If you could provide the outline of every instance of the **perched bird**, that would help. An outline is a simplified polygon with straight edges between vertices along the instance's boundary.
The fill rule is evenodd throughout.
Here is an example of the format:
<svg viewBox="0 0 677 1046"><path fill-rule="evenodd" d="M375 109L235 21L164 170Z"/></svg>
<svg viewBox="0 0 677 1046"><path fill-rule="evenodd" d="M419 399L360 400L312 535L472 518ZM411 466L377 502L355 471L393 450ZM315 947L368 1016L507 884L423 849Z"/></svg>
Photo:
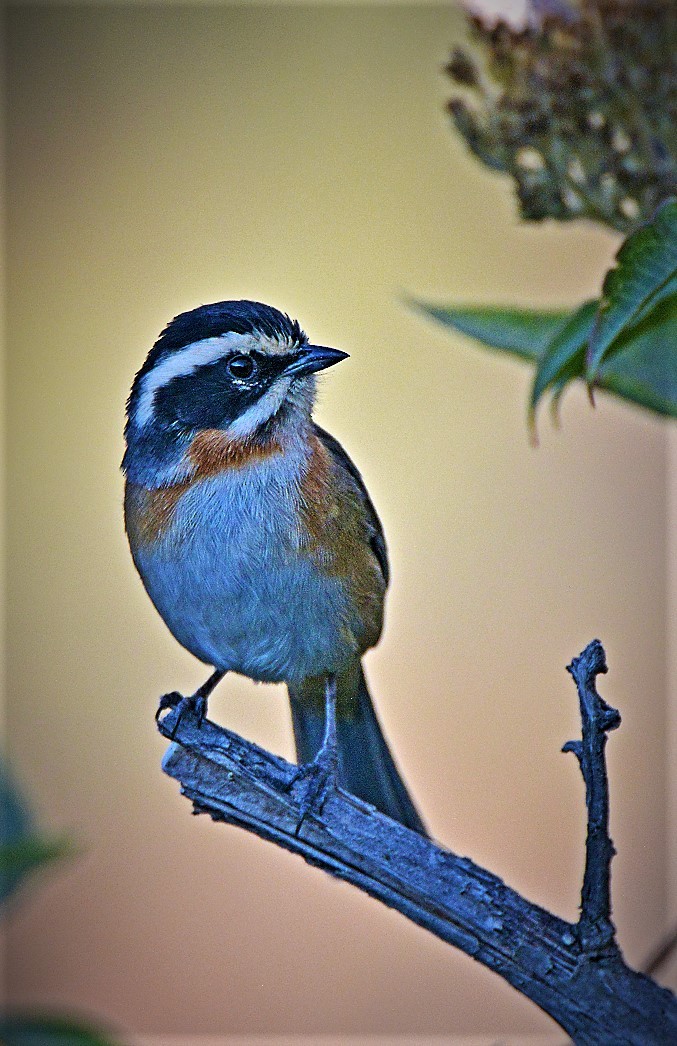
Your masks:
<svg viewBox="0 0 677 1046"><path fill-rule="evenodd" d="M312 420L316 373L347 358L347 352L311 344L297 322L273 307L245 300L208 304L177 316L162 332L136 376L127 404L125 471L125 523L133 559L150 598L177 641L215 671L193 696L181 699L204 716L208 695L227 671L237 672L258 681L285 682L289 692L298 760L304 771L330 785L336 783L418 832L425 831L384 739L366 684L360 658L380 638L388 573L387 550L381 525L359 472L338 442ZM173 706L181 695L166 695L160 708Z"/></svg>

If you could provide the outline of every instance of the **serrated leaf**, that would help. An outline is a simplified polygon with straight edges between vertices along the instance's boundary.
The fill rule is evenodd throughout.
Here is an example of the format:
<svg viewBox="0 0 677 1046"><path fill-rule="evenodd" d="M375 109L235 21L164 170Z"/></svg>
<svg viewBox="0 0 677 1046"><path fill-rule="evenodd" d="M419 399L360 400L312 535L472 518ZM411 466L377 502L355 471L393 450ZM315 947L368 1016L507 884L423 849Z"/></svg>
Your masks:
<svg viewBox="0 0 677 1046"><path fill-rule="evenodd" d="M558 388L558 398L567 383L574 378L583 374L585 367L585 351L597 310L597 301L587 301L572 314L551 341L538 363L530 399L530 415L532 419L539 400L547 388L555 384Z"/></svg>
<svg viewBox="0 0 677 1046"><path fill-rule="evenodd" d="M677 273L677 200L671 198L660 206L651 220L641 226L624 241L617 255L617 264L606 276L597 319L590 340L587 357L587 376L589 384L595 380L601 363L624 328L631 326L653 307L652 301L664 292Z"/></svg>
<svg viewBox="0 0 677 1046"><path fill-rule="evenodd" d="M46 1016L25 1017L21 1016L0 1017L0 1041L3 1046L115 1046L113 1039L92 1027L71 1019Z"/></svg>
<svg viewBox="0 0 677 1046"><path fill-rule="evenodd" d="M439 306L417 301L409 302L426 315L452 329L457 330L492 348L505 351L538 365L533 387L529 417L533 425L534 407L548 388L553 392L553 409L557 408L561 395L572 380L585 376L585 351L596 308L595 301L589 301L574 311L547 311L500 307ZM664 415L677 416L677 276L674 276L641 306L631 327L624 328L609 348L598 373L596 384L602 389Z"/></svg>
<svg viewBox="0 0 677 1046"><path fill-rule="evenodd" d="M534 361L538 360L548 345L570 315L570 310L539 310L492 306L440 306L412 299L409 304L445 326L451 328L494 348L509 352L521 358Z"/></svg>
<svg viewBox="0 0 677 1046"><path fill-rule="evenodd" d="M677 274L669 280L649 299L644 307L640 310L635 319L632 326L633 328L651 314L654 309L664 301L677 295ZM613 351L618 339L616 340L609 351ZM623 338L623 332L621 332L620 338Z"/></svg>

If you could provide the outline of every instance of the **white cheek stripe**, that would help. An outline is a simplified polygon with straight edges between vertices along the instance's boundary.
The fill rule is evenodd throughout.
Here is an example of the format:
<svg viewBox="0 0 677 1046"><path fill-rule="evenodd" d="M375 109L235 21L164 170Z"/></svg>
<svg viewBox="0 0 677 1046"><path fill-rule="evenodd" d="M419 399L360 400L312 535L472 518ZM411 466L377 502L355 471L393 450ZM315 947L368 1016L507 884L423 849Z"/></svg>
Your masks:
<svg viewBox="0 0 677 1046"><path fill-rule="evenodd" d="M226 430L228 436L241 439L248 437L277 412L285 399L293 379L282 374L266 393L232 423Z"/></svg>

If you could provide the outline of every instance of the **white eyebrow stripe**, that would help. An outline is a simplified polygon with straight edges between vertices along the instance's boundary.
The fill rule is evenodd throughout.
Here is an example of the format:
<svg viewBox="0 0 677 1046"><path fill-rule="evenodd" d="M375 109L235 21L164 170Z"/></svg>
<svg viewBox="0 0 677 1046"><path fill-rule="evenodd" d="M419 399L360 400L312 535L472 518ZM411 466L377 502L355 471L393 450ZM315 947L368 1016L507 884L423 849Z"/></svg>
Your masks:
<svg viewBox="0 0 677 1046"><path fill-rule="evenodd" d="M159 361L142 380L133 420L137 427L142 428L153 419L155 397L159 389L165 386L174 378L191 374L201 366L213 363L234 351L248 352L260 343L260 339L248 334L229 332L222 335L195 341Z"/></svg>

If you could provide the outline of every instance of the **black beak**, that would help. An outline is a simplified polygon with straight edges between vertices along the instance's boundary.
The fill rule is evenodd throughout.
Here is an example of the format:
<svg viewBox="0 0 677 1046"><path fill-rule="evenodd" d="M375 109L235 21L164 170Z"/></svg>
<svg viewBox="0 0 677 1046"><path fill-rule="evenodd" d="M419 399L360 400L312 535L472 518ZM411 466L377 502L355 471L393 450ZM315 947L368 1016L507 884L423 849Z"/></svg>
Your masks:
<svg viewBox="0 0 677 1046"><path fill-rule="evenodd" d="M284 374L297 376L308 375L327 368L347 358L349 354L343 351L323 346L305 345L300 349L291 362L285 369Z"/></svg>

